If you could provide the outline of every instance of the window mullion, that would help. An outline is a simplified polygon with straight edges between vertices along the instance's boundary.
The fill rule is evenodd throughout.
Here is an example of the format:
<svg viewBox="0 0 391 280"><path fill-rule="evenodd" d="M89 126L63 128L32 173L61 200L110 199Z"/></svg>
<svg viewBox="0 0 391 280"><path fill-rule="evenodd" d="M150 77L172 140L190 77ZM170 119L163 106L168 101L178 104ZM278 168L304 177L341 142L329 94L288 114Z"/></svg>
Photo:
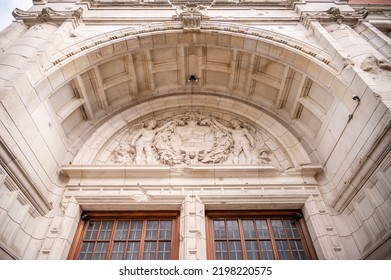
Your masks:
<svg viewBox="0 0 391 280"><path fill-rule="evenodd" d="M113 225L111 235L109 241L109 243L106 254L106 260L110 260L111 258L111 254L114 244L115 235L118 223L118 220L113 220Z"/></svg>
<svg viewBox="0 0 391 280"><path fill-rule="evenodd" d="M255 219L252 220L253 224L255 233L256 241L258 242L256 242L258 250L258 252L260 259L264 259L260 243L261 242L259 238L260 235L259 234Z"/></svg>
<svg viewBox="0 0 391 280"><path fill-rule="evenodd" d="M228 259L231 260L231 256L230 252L229 243L228 230L227 219L224 219L224 223L225 235L226 248L227 248Z"/></svg>
<svg viewBox="0 0 391 280"><path fill-rule="evenodd" d="M161 220L158 220L158 227L156 239L156 247L155 256L154 260L157 260L158 259L159 245L159 238L160 232Z"/></svg>
<svg viewBox="0 0 391 280"><path fill-rule="evenodd" d="M287 233L285 222L285 219L282 219L282 223L286 238L287 242L291 257L292 260L294 260L294 258L292 250L290 243L291 238L289 236Z"/></svg>
<svg viewBox="0 0 391 280"><path fill-rule="evenodd" d="M276 260L280 260L277 247L276 242L274 235L273 229L271 223L271 218L270 220L268 217L267 222L269 233L271 240L273 251L274 255Z"/></svg>
<svg viewBox="0 0 391 280"><path fill-rule="evenodd" d="M94 258L94 257L97 245L100 242L98 242L101 229L102 228L103 220L100 220L99 223L99 227L96 238L95 237L94 245L91 257L92 261Z"/></svg>
<svg viewBox="0 0 391 280"><path fill-rule="evenodd" d="M239 230L240 239L242 250L243 259L246 260L248 259L247 254L246 246L245 241L244 232L242 224L242 219L239 218L238 220L238 224Z"/></svg>
<svg viewBox="0 0 391 280"><path fill-rule="evenodd" d="M138 259L141 260L143 259L144 249L145 239L146 235L147 219L144 219L143 222L141 235L140 242L140 247L139 252Z"/></svg>

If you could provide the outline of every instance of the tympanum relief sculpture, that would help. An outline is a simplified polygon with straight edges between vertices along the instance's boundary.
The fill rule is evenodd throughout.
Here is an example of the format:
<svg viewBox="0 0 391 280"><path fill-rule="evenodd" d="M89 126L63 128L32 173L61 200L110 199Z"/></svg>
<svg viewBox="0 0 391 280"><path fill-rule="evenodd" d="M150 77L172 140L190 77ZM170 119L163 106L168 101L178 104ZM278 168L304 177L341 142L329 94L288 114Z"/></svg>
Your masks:
<svg viewBox="0 0 391 280"><path fill-rule="evenodd" d="M119 140L119 144L111 154L110 161L115 164L136 165L145 165L158 164L171 165L220 164L268 164L279 168L280 165L272 150L265 144L263 132L251 125L232 118L230 122L200 113L189 112L181 115L171 117L159 122L154 119L131 126L125 135Z"/></svg>

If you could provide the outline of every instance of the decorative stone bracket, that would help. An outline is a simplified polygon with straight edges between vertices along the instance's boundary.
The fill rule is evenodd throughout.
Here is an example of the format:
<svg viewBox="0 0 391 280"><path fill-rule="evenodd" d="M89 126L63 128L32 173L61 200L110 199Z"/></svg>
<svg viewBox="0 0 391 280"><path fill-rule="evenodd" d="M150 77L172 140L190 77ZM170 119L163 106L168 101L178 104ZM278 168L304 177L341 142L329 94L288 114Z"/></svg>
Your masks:
<svg viewBox="0 0 391 280"><path fill-rule="evenodd" d="M178 21L182 21L183 25L183 28L185 32L195 32L200 31L201 27L201 22L202 20L206 20L209 18L206 14L206 9L207 8L202 5L198 5L198 3L189 3L189 2L185 4L187 5L182 5L178 7L177 8L177 15L173 16L173 19Z"/></svg>
<svg viewBox="0 0 391 280"><path fill-rule="evenodd" d="M322 12L305 13L301 16L301 20L305 26L309 26L309 24L312 20L316 20L322 23L330 23L335 22L342 23L346 24L350 26L354 26L358 24L360 20L364 19L368 16L369 12L364 8L357 11L351 12L341 12L339 8L336 7L332 7L326 11Z"/></svg>
<svg viewBox="0 0 391 280"><path fill-rule="evenodd" d="M73 20L74 25L77 26L82 22L82 18L83 8L78 8L77 10L69 11L56 11L50 8L44 7L41 12L31 11L24 11L17 8L12 12L13 17L18 20L22 20L28 26L32 26L44 22L49 22L53 23L57 25L61 25L64 21L69 20Z"/></svg>

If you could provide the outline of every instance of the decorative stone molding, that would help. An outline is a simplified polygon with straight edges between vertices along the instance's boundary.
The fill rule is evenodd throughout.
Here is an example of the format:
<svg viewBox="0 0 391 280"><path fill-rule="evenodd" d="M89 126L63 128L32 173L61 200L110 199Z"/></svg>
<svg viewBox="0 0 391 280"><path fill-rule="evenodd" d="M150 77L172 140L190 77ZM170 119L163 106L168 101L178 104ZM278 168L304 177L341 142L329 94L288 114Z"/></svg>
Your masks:
<svg viewBox="0 0 391 280"><path fill-rule="evenodd" d="M189 2L185 4L187 5L182 5L176 8L177 15L173 16L174 21L175 20L182 21L183 25L183 28L185 32L195 32L200 31L201 27L201 22L202 20L206 20L209 18L206 14L206 9L203 5L199 5L198 3Z"/></svg>
<svg viewBox="0 0 391 280"><path fill-rule="evenodd" d="M198 196L192 195L187 195L183 203L182 201L180 222L181 224L180 228L181 232L181 242L180 259L195 260L206 259L205 242L206 244L205 221L205 208L203 203Z"/></svg>
<svg viewBox="0 0 391 280"><path fill-rule="evenodd" d="M330 7L327 11L321 12L305 13L301 16L301 20L305 26L309 26L309 24L312 20L316 20L323 24L328 23L336 22L341 24L345 24L350 26L354 26L358 24L360 20L364 19L368 16L369 12L364 8L357 11L351 12L343 12L337 7Z"/></svg>
<svg viewBox="0 0 391 280"><path fill-rule="evenodd" d="M44 22L48 22L53 23L57 25L61 25L64 21L69 20L73 20L75 26L79 25L82 21L83 8L81 8L71 11L56 11L49 7L44 7L41 12L31 11L24 11L17 8L12 12L13 17L18 20L22 20L26 25L31 26Z"/></svg>

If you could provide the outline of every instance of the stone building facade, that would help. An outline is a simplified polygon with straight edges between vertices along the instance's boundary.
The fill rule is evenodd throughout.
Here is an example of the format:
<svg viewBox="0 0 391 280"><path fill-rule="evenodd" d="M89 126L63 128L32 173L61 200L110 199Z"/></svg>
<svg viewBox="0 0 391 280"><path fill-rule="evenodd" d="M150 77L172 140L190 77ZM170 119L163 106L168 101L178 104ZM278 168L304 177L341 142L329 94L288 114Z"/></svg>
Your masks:
<svg viewBox="0 0 391 280"><path fill-rule="evenodd" d="M15 21L0 33L0 259L62 259L120 254L120 237L108 237L107 249L98 249L102 240L94 239L92 250L87 248L88 234L102 230L105 221L112 221L118 234L127 214L140 224L140 232L146 232L156 224L161 235L168 232L174 237L156 238L159 249L148 248L150 256L190 260L249 256L259 248L258 257L291 258L340 259L391 259L391 38L391 8L382 0L365 8L360 2L272 0L201 0L197 1L167 0L77 0L52 1L34 0L30 10L14 10ZM138 243L128 236L125 244L141 244L145 256L152 237ZM273 237L259 237L263 228ZM256 231L259 236L241 237ZM277 236L278 229L289 237ZM238 221L241 227L231 226Z"/></svg>

